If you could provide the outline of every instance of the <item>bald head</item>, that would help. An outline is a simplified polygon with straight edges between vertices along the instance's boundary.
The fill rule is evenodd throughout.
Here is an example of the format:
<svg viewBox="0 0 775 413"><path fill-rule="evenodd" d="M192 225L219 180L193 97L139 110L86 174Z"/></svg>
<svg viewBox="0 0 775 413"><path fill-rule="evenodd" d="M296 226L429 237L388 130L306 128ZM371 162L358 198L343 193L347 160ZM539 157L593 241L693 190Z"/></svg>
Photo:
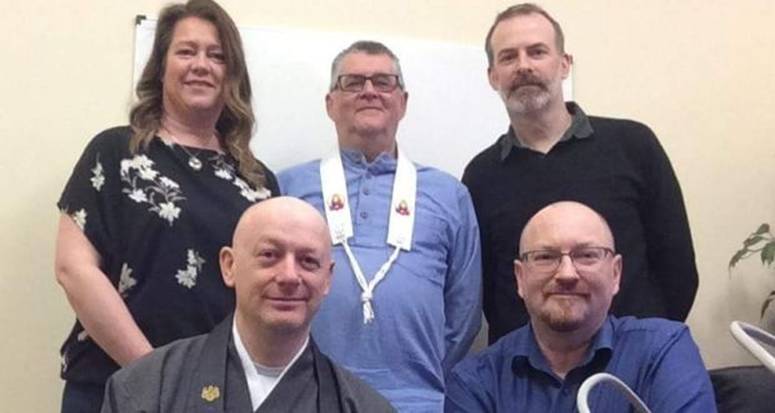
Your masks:
<svg viewBox="0 0 775 413"><path fill-rule="evenodd" d="M248 243L260 233L270 230L279 230L290 225L296 227L301 226L309 235L330 246L331 242L327 225L324 219L316 209L307 203L299 199L291 197L275 197L253 205L245 211L238 222L233 235L232 246L234 247Z"/></svg>
<svg viewBox="0 0 775 413"><path fill-rule="evenodd" d="M604 218L594 210L578 202L563 201L552 204L542 209L529 220L520 239L520 257L514 264L518 293L523 300L537 335L546 340L561 337L588 340L601 326L611 305L612 300L619 288L622 264L622 257L614 252L614 242L612 234Z"/></svg>
<svg viewBox="0 0 775 413"><path fill-rule="evenodd" d="M332 273L331 242L327 226L323 218L315 208L296 198L280 197L263 201L247 209L240 218L234 233L232 245L221 249L220 262L224 283L236 291L236 321L239 332L249 331L262 335L273 333L289 336L302 337L309 333L309 324L321 301L328 294Z"/></svg>
<svg viewBox="0 0 775 413"><path fill-rule="evenodd" d="M535 214L526 224L521 234L519 246L521 252L537 249L545 248L559 237L564 235L574 237L577 244L582 244L606 246L615 251L614 239L611 231L605 219L599 213L582 203L571 201L562 201L548 205Z"/></svg>

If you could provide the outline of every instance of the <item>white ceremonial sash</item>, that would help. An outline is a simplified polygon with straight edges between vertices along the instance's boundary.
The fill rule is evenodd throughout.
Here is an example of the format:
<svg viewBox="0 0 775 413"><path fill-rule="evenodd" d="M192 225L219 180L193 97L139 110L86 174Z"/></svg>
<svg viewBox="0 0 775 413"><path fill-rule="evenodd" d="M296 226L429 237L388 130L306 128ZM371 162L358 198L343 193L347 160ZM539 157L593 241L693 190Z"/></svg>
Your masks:
<svg viewBox="0 0 775 413"><path fill-rule="evenodd" d="M325 212L333 244L342 244L362 293L361 300L363 307L364 325L372 322L375 317L372 301L375 288L383 280L402 249L406 251L411 250L415 211L417 172L411 161L398 149L397 167L393 184L388 232L386 243L396 248L389 258L375 274L371 281L367 281L359 264L347 241L353 235L353 231L345 173L339 151L320 162L321 183Z"/></svg>

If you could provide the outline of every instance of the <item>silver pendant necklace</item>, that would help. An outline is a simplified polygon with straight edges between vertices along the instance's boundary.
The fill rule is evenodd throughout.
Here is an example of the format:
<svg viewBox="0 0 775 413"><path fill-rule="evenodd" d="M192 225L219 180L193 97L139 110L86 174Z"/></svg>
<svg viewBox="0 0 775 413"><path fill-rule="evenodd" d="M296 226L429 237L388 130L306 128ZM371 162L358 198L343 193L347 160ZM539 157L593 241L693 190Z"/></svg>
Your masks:
<svg viewBox="0 0 775 413"><path fill-rule="evenodd" d="M179 145L189 157L188 162L189 167L196 171L202 170L201 169L203 165L202 162L198 157L198 156L201 152L201 150L195 155L190 152L185 146L179 144Z"/></svg>
<svg viewBox="0 0 775 413"><path fill-rule="evenodd" d="M199 171L202 169L203 165L202 161L198 157L205 148L199 149L196 154L196 155L192 153L182 144L179 141L169 130L165 128L174 142L176 144L189 156L188 163L189 167L195 171ZM207 147L215 136L215 133L213 133L210 138L205 144L205 147Z"/></svg>

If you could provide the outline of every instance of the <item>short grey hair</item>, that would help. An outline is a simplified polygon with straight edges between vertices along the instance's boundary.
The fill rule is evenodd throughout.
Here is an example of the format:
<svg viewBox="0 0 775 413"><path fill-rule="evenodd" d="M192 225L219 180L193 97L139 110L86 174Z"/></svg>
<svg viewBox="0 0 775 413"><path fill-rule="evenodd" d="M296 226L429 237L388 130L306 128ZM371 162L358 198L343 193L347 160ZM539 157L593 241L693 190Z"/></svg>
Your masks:
<svg viewBox="0 0 775 413"><path fill-rule="evenodd" d="M368 55L385 55L389 57L393 63L394 69L398 77L398 85L403 90L405 86L401 68L399 60L395 54L386 46L380 42L368 40L360 40L355 42L340 52L334 59L331 66L331 75L329 91L333 91L336 87L338 78L341 73L341 68L342 62L347 55L355 53L364 53Z"/></svg>

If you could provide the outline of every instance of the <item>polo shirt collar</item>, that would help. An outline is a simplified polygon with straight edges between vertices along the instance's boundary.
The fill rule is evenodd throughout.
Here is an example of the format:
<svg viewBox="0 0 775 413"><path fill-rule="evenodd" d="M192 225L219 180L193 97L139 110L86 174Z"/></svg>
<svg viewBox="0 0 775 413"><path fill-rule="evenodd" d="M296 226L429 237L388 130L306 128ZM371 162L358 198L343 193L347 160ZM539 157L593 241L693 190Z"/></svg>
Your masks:
<svg viewBox="0 0 775 413"><path fill-rule="evenodd" d="M590 137L594 132L588 117L583 111L577 103L573 102L566 102L566 107L572 118L571 126L565 132L559 141L567 141L573 139L582 139ZM500 147L500 160L504 161L511 152L517 148L525 148L514 132L513 128L509 126L507 132L499 138L498 143Z"/></svg>

